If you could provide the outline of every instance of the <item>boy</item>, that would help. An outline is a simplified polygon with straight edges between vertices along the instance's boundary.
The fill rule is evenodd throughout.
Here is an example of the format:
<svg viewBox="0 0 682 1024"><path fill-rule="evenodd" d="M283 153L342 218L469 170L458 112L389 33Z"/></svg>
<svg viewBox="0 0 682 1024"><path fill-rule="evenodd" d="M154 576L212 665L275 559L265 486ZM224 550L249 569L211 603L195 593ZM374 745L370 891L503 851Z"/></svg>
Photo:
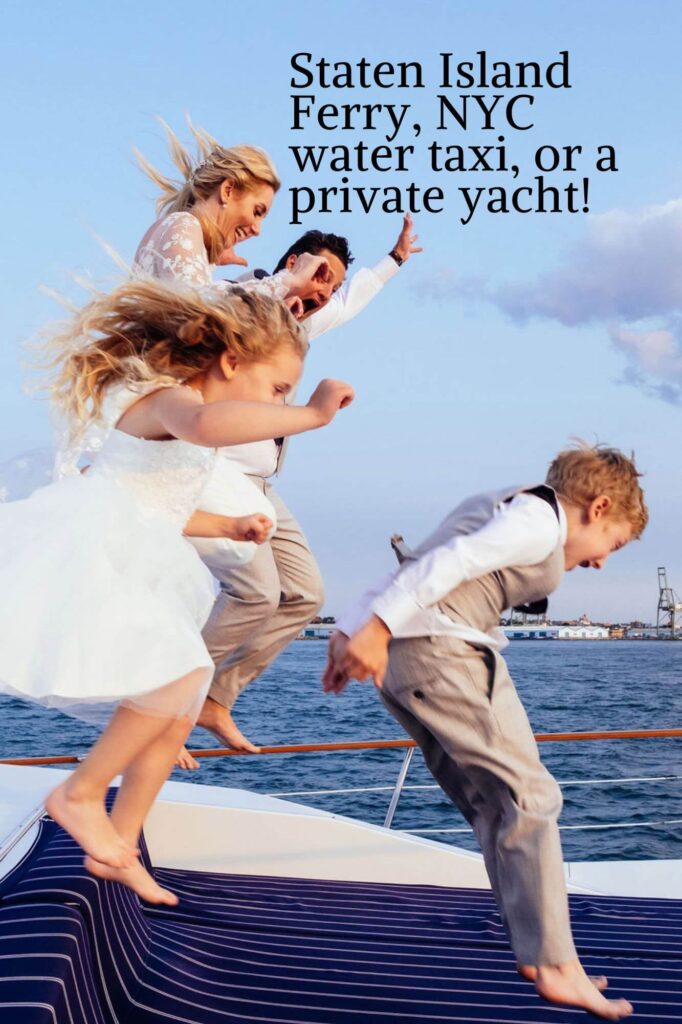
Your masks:
<svg viewBox="0 0 682 1024"><path fill-rule="evenodd" d="M607 1000L601 993L605 980L589 980L578 960L571 932L557 819L563 802L559 787L540 761L531 728L499 650L501 642L498 626L501 613L510 606L543 613L565 570L602 567L609 555L643 533L648 515L634 462L615 449L583 445L561 452L552 462L544 486L511 488L470 498L456 508L414 552L403 552L402 569L364 597L341 621L332 639L323 684L327 692L341 693L350 678L373 679L389 709L417 742L434 777L471 824L481 846L490 881L522 975L535 982L538 993L551 1002L575 1005L607 1019L619 1019L633 1011L627 1000Z"/></svg>

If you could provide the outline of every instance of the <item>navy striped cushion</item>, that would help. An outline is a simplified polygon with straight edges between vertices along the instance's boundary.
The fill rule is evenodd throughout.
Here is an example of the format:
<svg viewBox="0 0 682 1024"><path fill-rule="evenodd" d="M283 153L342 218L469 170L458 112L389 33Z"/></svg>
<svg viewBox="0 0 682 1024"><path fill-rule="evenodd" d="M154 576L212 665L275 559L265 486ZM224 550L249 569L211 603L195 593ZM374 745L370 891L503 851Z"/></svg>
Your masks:
<svg viewBox="0 0 682 1024"><path fill-rule="evenodd" d="M542 1005L530 984L519 978L489 891L216 874L157 869L156 878L181 896L179 908L145 907L124 887L91 878L83 871L81 850L56 827L0 902L1 913L39 912L58 903L79 917L89 940L94 990L100 992L100 1017L107 1024L158 1024L171 1020L194 1024L227 1024L231 1021L278 1024L362 1024L481 1021L509 1024L586 1022L583 1013ZM682 903L678 901L580 897L570 898L577 943L589 971L609 974L613 996L627 994L643 1017L662 1022L682 1019ZM62 1003L49 1022L73 1024ZM7 995L0 996L0 1019L4 1024ZM58 921L53 930L56 942L63 930Z"/></svg>
<svg viewBox="0 0 682 1024"><path fill-rule="evenodd" d="M96 983L91 956L91 944L83 918L77 910L62 903L19 904L0 908L0 1018L3 1024L99 1024L110 1024L114 1018L102 1013L102 991Z"/></svg>
<svg viewBox="0 0 682 1024"><path fill-rule="evenodd" d="M6 893L0 906L58 901L76 908L86 928L101 991L107 993L114 1007L124 1006L133 1000L151 951L151 926L136 895L126 887L95 878L83 869L83 851L62 829L51 823L52 835L49 841L41 845L11 892Z"/></svg>

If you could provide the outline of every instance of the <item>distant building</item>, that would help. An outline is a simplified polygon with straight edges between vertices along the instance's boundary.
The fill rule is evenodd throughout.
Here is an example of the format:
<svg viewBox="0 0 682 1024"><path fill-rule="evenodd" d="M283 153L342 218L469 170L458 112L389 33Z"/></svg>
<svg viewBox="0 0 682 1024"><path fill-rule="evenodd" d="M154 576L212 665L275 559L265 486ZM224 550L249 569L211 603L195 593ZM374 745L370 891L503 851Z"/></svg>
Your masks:
<svg viewBox="0 0 682 1024"><path fill-rule="evenodd" d="M517 624L509 625L503 627L503 631L506 637L510 640L536 640L557 639L558 635L559 627L547 623L535 625L536 624L518 623Z"/></svg>
<svg viewBox="0 0 682 1024"><path fill-rule="evenodd" d="M503 626L504 635L510 640L595 640L608 639L610 635L609 627L605 626L559 623L543 623L539 624L517 623L517 624Z"/></svg>
<svg viewBox="0 0 682 1024"><path fill-rule="evenodd" d="M573 625L562 626L558 628L558 639L563 640L603 640L609 638L609 629L605 626L577 624Z"/></svg>
<svg viewBox="0 0 682 1024"><path fill-rule="evenodd" d="M626 635L628 639L658 639L657 629L653 626L648 626L639 624L635 625L633 623L627 630Z"/></svg>
<svg viewBox="0 0 682 1024"><path fill-rule="evenodd" d="M333 630L327 626L311 625L304 628L296 639L311 640L328 640L330 637Z"/></svg>

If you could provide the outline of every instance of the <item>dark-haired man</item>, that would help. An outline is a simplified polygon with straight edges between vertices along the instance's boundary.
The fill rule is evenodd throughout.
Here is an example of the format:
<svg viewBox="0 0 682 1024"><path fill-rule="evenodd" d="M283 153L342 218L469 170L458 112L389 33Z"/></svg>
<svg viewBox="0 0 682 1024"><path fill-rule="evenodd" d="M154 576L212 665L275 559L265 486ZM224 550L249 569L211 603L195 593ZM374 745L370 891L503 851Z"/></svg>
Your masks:
<svg viewBox="0 0 682 1024"><path fill-rule="evenodd" d="M395 250L371 271L360 270L344 288L344 282L347 269L354 261L347 238L311 229L294 242L281 258L273 273L292 269L298 257L306 253L325 257L326 267L317 272L306 286L299 290L295 299L284 300L299 321L305 321L324 308L340 292L332 307L340 317L345 303L349 296L359 307L342 319L355 315L383 285L397 270L400 264L396 258ZM325 318L317 317L308 324L309 336L315 336L330 328ZM265 272L255 271L257 277Z"/></svg>
<svg viewBox="0 0 682 1024"><path fill-rule="evenodd" d="M198 722L233 748L254 752L258 749L245 738L232 719L231 708L243 688L260 675L322 607L324 595L320 572L299 524L267 480L281 469L285 445L268 440L221 450L222 455L249 476L271 501L277 514L277 529L270 541L260 546L250 563L220 565L220 552L205 559L220 582L220 592L203 636L217 666L208 698ZM274 271L290 268L303 253L324 256L326 264L290 306L294 315L303 322L310 340L356 316L379 292L410 256L422 250L415 245L412 218L407 214L395 246L375 267L357 270L345 284L346 270L353 260L346 238L318 231L305 232L283 255ZM185 767L197 765L184 754L180 762ZM266 271L255 271L254 277L268 276Z"/></svg>

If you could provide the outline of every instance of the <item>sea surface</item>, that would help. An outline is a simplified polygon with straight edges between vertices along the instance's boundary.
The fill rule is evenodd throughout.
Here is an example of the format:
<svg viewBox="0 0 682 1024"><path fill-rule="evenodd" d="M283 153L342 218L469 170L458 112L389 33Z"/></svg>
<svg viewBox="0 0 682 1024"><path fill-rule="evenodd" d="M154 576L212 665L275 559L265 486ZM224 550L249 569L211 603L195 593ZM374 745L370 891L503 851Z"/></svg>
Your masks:
<svg viewBox="0 0 682 1024"><path fill-rule="evenodd" d="M566 860L682 858L682 739L542 743L541 754L550 771L565 785L562 840ZM535 732L682 727L682 643L658 641L515 641L507 648L506 657ZM319 684L328 646L322 641L299 641L292 644L260 680L248 687L235 706L235 719L252 741L265 745L399 738L403 731L383 707L372 685L352 683L339 698L324 695ZM197 773L174 771L173 778L184 781L237 787L264 793L305 793L292 798L352 817L383 824L391 792L312 795L309 791L394 786L404 753L401 749L355 752L204 759ZM61 714L0 696L0 757L85 753L96 734L91 727ZM467 823L438 789L405 789L393 825L399 829L464 829ZM426 786L433 782L417 752L406 785ZM471 835L460 833L429 833L429 837L475 849ZM190 744L203 748L218 745L209 733L196 729Z"/></svg>

